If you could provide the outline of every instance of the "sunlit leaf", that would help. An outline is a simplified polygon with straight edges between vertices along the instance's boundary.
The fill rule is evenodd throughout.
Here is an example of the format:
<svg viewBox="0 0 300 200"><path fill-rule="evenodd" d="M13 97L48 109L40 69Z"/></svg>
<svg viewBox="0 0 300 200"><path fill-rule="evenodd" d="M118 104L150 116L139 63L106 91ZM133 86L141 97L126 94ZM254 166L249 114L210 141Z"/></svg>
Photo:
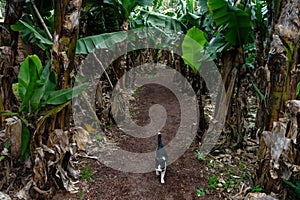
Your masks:
<svg viewBox="0 0 300 200"><path fill-rule="evenodd" d="M205 45L207 41L206 38L206 34L202 31L196 28L197 27L192 27L187 33L183 41L182 46L182 53L183 53L182 57L186 64L187 64L196 72L199 68L201 64L201 60L204 58L204 54L202 50L203 50Z"/></svg>

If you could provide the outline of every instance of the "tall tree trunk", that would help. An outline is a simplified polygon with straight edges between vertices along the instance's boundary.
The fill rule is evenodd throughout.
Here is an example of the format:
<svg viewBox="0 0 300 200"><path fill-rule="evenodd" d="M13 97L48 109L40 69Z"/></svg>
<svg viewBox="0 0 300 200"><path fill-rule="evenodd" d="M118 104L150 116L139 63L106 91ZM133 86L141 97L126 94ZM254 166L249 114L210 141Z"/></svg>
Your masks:
<svg viewBox="0 0 300 200"><path fill-rule="evenodd" d="M266 88L262 90L265 91L265 100L261 103L260 108L261 110L265 109L258 118L263 119L260 129L262 130L269 131L273 130L273 134L277 133L274 129L273 124L283 117L284 117L285 103L289 100L295 99L296 95L296 86L300 79L299 72L299 58L300 36L299 37L300 25L299 15L300 3L298 0L280 0L273 4L272 8L274 12L271 12L273 17L270 29L274 31L271 37L270 49L266 66L264 68L264 73L267 79ZM257 179L256 183L262 185L266 192L279 191L282 189L282 177L273 178L272 171L274 168L271 161L270 148L266 143L265 137L260 137L259 166L256 172ZM291 146L292 151L297 151L296 146ZM287 133L285 137L291 137ZM292 161L292 164L297 164Z"/></svg>

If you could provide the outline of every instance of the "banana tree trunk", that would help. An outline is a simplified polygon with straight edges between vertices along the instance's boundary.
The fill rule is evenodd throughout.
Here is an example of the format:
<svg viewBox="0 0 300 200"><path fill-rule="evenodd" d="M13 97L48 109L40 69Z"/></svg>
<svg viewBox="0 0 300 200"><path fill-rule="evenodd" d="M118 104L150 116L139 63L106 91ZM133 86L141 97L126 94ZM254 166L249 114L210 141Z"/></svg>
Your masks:
<svg viewBox="0 0 300 200"><path fill-rule="evenodd" d="M278 126L274 126L279 119L284 117L285 106L285 102L296 98L296 84L300 81L299 66L299 56L300 38L299 34L300 24L299 16L298 12L300 8L300 2L297 0L280 0L276 5L274 4L275 11L271 12L275 23L270 23L270 29L275 30L271 36L270 50L267 63L263 70L266 78L265 88L263 90L265 93L265 98L260 105L260 116L256 116L260 119L263 119L259 128L268 132L272 131L273 135L278 133L274 130ZM265 150L269 148L265 141L264 134L262 134L259 155L259 166L256 172L257 184L259 184L269 193L273 191L279 191L282 187L282 177L273 176L272 166L270 162L270 152ZM295 145L291 147L293 152L298 152ZM292 160L291 164L296 164L294 160Z"/></svg>
<svg viewBox="0 0 300 200"><path fill-rule="evenodd" d="M52 116L46 119L35 132L31 141L31 147L34 163L33 170L34 174L33 178L36 192L36 198L49 194L54 185L58 186L70 192L74 192L75 188L72 184L69 171L70 151L70 143L71 133L70 129L71 115L71 105L69 104L57 113L52 113ZM64 89L72 87L72 82L71 73L74 69L75 63L75 53L79 27L79 22L82 0L54 0L55 11L54 9L55 32L53 37L52 60L51 70L55 72L58 82L57 90ZM62 148L58 151L57 151L58 147Z"/></svg>
<svg viewBox="0 0 300 200"><path fill-rule="evenodd" d="M246 67L244 63L243 53L241 48L235 48L228 51L222 56L222 60L221 73L223 81L225 85L226 93L226 97L229 101L229 103L224 132L225 130L225 146L234 143L238 145L243 142L244 134L244 117L247 112L247 94L246 89L249 84L246 78ZM221 108L217 107L216 110L222 110L222 104Z"/></svg>
<svg viewBox="0 0 300 200"><path fill-rule="evenodd" d="M72 88L72 80L70 75L74 68L75 62L75 56L76 46L79 28L79 19L82 0L55 0L55 14L54 18L55 24L55 31L53 39L52 58L52 68L56 73L59 81L57 90L58 89ZM65 109L58 114L57 117L56 125L52 127L59 128L65 130L69 129L70 119L70 112L71 107L70 106L66 109Z"/></svg>
<svg viewBox="0 0 300 200"><path fill-rule="evenodd" d="M16 108L17 101L12 91L12 85L13 81L17 78L18 65L16 57L18 54L17 50L18 40L18 32L15 32L10 29L10 25L16 23L20 18L22 14L22 7L23 3L20 1L7 1L5 18L4 22L4 26L0 27L1 34L0 39L0 110L15 110ZM0 126L2 126L5 118L0 118Z"/></svg>

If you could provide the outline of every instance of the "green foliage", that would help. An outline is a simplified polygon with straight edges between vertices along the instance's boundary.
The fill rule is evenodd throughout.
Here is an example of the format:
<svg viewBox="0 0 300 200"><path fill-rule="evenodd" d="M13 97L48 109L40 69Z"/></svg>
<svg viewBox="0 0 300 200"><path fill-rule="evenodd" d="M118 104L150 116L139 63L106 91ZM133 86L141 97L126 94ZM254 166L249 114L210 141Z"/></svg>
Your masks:
<svg viewBox="0 0 300 200"><path fill-rule="evenodd" d="M77 41L76 52L78 54L88 54L95 51L95 49L99 49L101 48L105 49L109 49L113 47L118 43L123 41L127 38L127 34L124 32L115 32L113 33L108 33L82 38Z"/></svg>
<svg viewBox="0 0 300 200"><path fill-rule="evenodd" d="M88 179L92 177L93 176L93 172L92 174L90 167L86 166L88 167L84 167L84 168L80 170L80 177L83 179Z"/></svg>
<svg viewBox="0 0 300 200"><path fill-rule="evenodd" d="M30 56L25 59L20 68L20 71L18 77L18 89L19 95L22 101L20 108L20 111L31 112L31 111L35 112L37 109L39 105L38 104L40 100L37 95L33 94L36 92L35 89L38 88L38 82L41 78L43 68L40 59L35 54L34 56Z"/></svg>
<svg viewBox="0 0 300 200"><path fill-rule="evenodd" d="M254 89L258 95L261 100L264 100L265 96L264 96L256 85L256 84L252 82L252 85Z"/></svg>
<svg viewBox="0 0 300 200"><path fill-rule="evenodd" d="M218 32L217 32L215 37L214 37L207 43L207 47L205 49L207 55L209 55L209 58L212 60L216 59L218 56L218 54L220 54L225 51L230 47L230 43L226 41L224 35L222 33Z"/></svg>
<svg viewBox="0 0 300 200"><path fill-rule="evenodd" d="M204 14L209 17L208 12L202 12L202 10L196 8L194 0L167 1L166 1L156 0L153 5L142 9L138 7L132 12L130 19L130 29L141 27L156 27L173 30L176 32L180 32L185 33L186 31L194 26L198 28L203 27L204 30L205 27L210 28L210 25L203 16Z"/></svg>
<svg viewBox="0 0 300 200"><path fill-rule="evenodd" d="M0 164L5 158L5 156L0 156Z"/></svg>
<svg viewBox="0 0 300 200"><path fill-rule="evenodd" d="M153 11L149 11L145 9L140 9L138 13L136 16L131 18L130 23L130 27L131 29L135 28L146 27L155 27L165 29L172 30L176 32L181 32L186 30L186 26L178 19L171 16Z"/></svg>
<svg viewBox="0 0 300 200"><path fill-rule="evenodd" d="M257 185L253 187L251 187L250 191L253 192L262 192L263 190L263 188L261 186Z"/></svg>
<svg viewBox="0 0 300 200"><path fill-rule="evenodd" d="M87 166L80 170L80 178L85 179L86 179L90 182L93 183L96 181L92 179L93 174L90 168L90 167Z"/></svg>
<svg viewBox="0 0 300 200"><path fill-rule="evenodd" d="M190 28L192 26L200 27L201 25L201 20L202 16L195 12L195 4L194 0L181 0L179 3L180 6L178 6L180 9L180 13L183 13L179 16L180 15L177 15L178 19L188 27Z"/></svg>
<svg viewBox="0 0 300 200"><path fill-rule="evenodd" d="M209 191L206 189L202 188L198 188L196 191L196 195L199 197L202 196L206 196L204 195L209 194Z"/></svg>
<svg viewBox="0 0 300 200"><path fill-rule="evenodd" d="M255 67L255 62L254 64L255 59L255 55L256 54L253 53L249 54L249 55L246 59L246 66L252 69L256 68Z"/></svg>
<svg viewBox="0 0 300 200"><path fill-rule="evenodd" d="M99 141L102 141L103 140L103 136L99 135L98 134L95 138Z"/></svg>
<svg viewBox="0 0 300 200"><path fill-rule="evenodd" d="M0 3L0 19L3 19L5 16L5 10L6 0L1 0Z"/></svg>
<svg viewBox="0 0 300 200"><path fill-rule="evenodd" d="M22 136L21 141L22 141L21 144L21 162L24 163L28 157L30 153L29 150L30 136L30 132L27 126L23 121L22 123L22 133L21 138Z"/></svg>
<svg viewBox="0 0 300 200"><path fill-rule="evenodd" d="M107 124L106 127L107 129L111 129L112 128L112 124Z"/></svg>
<svg viewBox="0 0 300 200"><path fill-rule="evenodd" d="M160 8L163 4L163 0L154 0L153 2L153 6L155 10L156 9Z"/></svg>
<svg viewBox="0 0 300 200"><path fill-rule="evenodd" d="M296 95L299 95L300 93L300 83L299 81L296 87Z"/></svg>
<svg viewBox="0 0 300 200"><path fill-rule="evenodd" d="M95 2L88 4L86 1L83 6L83 7L80 18L80 27L82 27L80 30L80 35L82 34L85 36L95 35L102 34L107 32L107 28L105 27L105 23L104 12L105 8L103 6L99 5L94 5Z"/></svg>
<svg viewBox="0 0 300 200"><path fill-rule="evenodd" d="M248 14L242 10L236 7L229 5L229 3L224 0L208 0L208 7L215 22L220 28L226 39L228 41L233 45L236 46L241 46L247 42L248 38L251 28L251 23L250 18Z"/></svg>
<svg viewBox="0 0 300 200"><path fill-rule="evenodd" d="M219 178L215 176L211 176L209 179L208 184L208 188L217 188L218 187L219 179Z"/></svg>
<svg viewBox="0 0 300 200"><path fill-rule="evenodd" d="M21 33L23 41L27 43L32 44L39 46L42 50L47 51L51 49L52 47L52 41L48 39L45 33L40 29L33 25L33 22L31 21L27 18L23 18L16 23L17 24L11 25L11 29L15 31L19 31Z"/></svg>
<svg viewBox="0 0 300 200"><path fill-rule="evenodd" d="M78 192L78 197L79 199L83 199L85 195L84 192Z"/></svg>
<svg viewBox="0 0 300 200"><path fill-rule="evenodd" d="M197 150L196 149L195 154L198 160L203 160L203 154Z"/></svg>
<svg viewBox="0 0 300 200"><path fill-rule="evenodd" d="M22 101L19 111L29 113L37 113L40 109L48 104L55 105L63 104L84 90L88 86L85 84L79 85L72 88L64 89L56 91L57 82L56 77L54 72L50 72L50 62L43 68L40 60L37 55L33 55L27 57L21 65L20 70L18 77L18 89L19 95Z"/></svg>
<svg viewBox="0 0 300 200"><path fill-rule="evenodd" d="M126 19L124 20L128 19L129 16L132 10L137 6L147 6L154 2L152 1L154 0L117 0L119 1L111 0L103 0L104 5L105 4L108 4L113 6L117 8L118 9L120 14L121 14L121 18Z"/></svg>
<svg viewBox="0 0 300 200"><path fill-rule="evenodd" d="M235 180L233 178L229 177L228 177L226 181L223 185L224 188L227 189L231 188L235 183Z"/></svg>
<svg viewBox="0 0 300 200"><path fill-rule="evenodd" d="M87 86L87 84L82 84L69 89L56 90L57 84L56 76L54 72L50 72L50 62L43 68L40 60L38 56L33 55L27 57L21 65L18 77L17 89L19 96L21 100L21 104L19 110L20 113L16 113L9 111L0 111L0 116L16 116L20 119L22 123L21 148L21 162L25 162L29 155L29 145L31 136L28 123L24 117L25 114L26 118L29 114L33 114L37 115L41 108L42 108L49 104L58 106L46 112L45 116L42 117L37 120L36 127L38 129L43 121L52 114L57 112L61 110L68 102L71 98L77 95L84 90Z"/></svg>
<svg viewBox="0 0 300 200"><path fill-rule="evenodd" d="M192 27L186 34L182 44L182 53L183 51L182 57L186 64L187 64L191 67L194 72L197 72L201 64L201 62L204 58L202 50L203 50L205 45L207 41L206 38L206 34L202 31L196 28L196 27Z"/></svg>
<svg viewBox="0 0 300 200"><path fill-rule="evenodd" d="M18 83L13 83L12 86L13 92L16 97L19 98L18 85Z"/></svg>
<svg viewBox="0 0 300 200"><path fill-rule="evenodd" d="M5 140L4 145L5 148L9 150L10 149L10 145L8 140Z"/></svg>
<svg viewBox="0 0 300 200"><path fill-rule="evenodd" d="M238 163L238 168L241 170L243 170L245 166L243 166L245 165L241 162Z"/></svg>
<svg viewBox="0 0 300 200"><path fill-rule="evenodd" d="M300 180L298 179L299 180L294 180L295 184L287 180L284 180L284 182L288 185L293 188L296 195L296 197L298 197L299 199L300 195Z"/></svg>
<svg viewBox="0 0 300 200"><path fill-rule="evenodd" d="M58 105L62 104L68 101L74 97L78 95L84 90L87 88L87 84L82 84L80 85L74 86L73 88L69 88L55 91L56 90L49 91L44 95L48 97L45 101L45 104Z"/></svg>

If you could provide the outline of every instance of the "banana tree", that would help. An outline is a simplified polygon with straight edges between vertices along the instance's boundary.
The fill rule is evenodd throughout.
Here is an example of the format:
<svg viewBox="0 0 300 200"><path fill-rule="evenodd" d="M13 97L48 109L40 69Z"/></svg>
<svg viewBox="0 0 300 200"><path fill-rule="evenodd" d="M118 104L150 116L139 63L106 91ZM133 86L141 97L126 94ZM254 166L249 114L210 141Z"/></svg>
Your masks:
<svg viewBox="0 0 300 200"><path fill-rule="evenodd" d="M262 186L267 193L281 191L284 187L282 180L287 179L298 170L292 170L299 168L299 145L298 147L299 139L299 120L295 120L298 115L299 107L297 102L291 101L296 98L297 86L300 79L299 73L297 72L299 64L299 51L300 45L299 28L296 24L300 23L299 15L297 14L300 7L299 1L294 0L290 1L283 0L269 2L268 8L270 9L269 28L271 31L268 39L270 47L266 46L266 50L268 50L268 56L266 61L266 65L262 67L261 72L265 75L267 83L263 89L265 98L261 103L259 109L264 111L258 116L261 121L259 129L264 130L263 134L259 133L260 139L260 145L259 164L256 174L256 182ZM282 144L283 141L291 141L286 150L288 152L279 152L272 147L268 142L268 137L279 138L281 133L283 136L278 144ZM288 124L279 119L285 117L284 111L288 113L287 117L291 120ZM274 151L278 154L277 165L274 164ZM279 192L282 194L282 199L286 198L286 193ZM299 174L294 174L295 178L299 179ZM287 154L289 159L284 160ZM281 124L280 128L278 131L278 124ZM286 12L292 13L286 16Z"/></svg>
<svg viewBox="0 0 300 200"><path fill-rule="evenodd" d="M229 101L229 107L225 127L225 132L227 136L225 141L225 145L230 144L234 144L240 145L243 140L245 132L244 131L244 117L247 112L247 93L246 88L248 87L249 83L246 77L247 70L246 65L245 55L243 47L244 45L249 43L249 34L252 28L251 25L250 17L247 12L229 4L227 1L221 0L207 0L207 7L218 28L217 34L211 44L213 46L223 40L224 45L218 45L219 47L224 46L221 57L220 70L226 90L226 97ZM222 105L218 105L216 109L222 109ZM227 51L228 45L230 47Z"/></svg>
<svg viewBox="0 0 300 200"><path fill-rule="evenodd" d="M6 9L5 14L4 25L1 30L0 43L0 86L0 111L7 110L16 110L15 107L17 105L17 101L12 91L12 82L16 79L18 68L19 61L16 56L19 54L17 46L18 44L18 32L14 32L9 26L17 22L22 15L22 6L24 2L20 1L17 2L7 1ZM3 126L4 119L2 116L0 119L0 127Z"/></svg>
<svg viewBox="0 0 300 200"><path fill-rule="evenodd" d="M19 20L22 8L26 3L19 1L13 4L9 0L7 6L8 10L5 24L9 37L6 38L1 36L1 48L14 55L13 49L19 49L10 47L11 44L17 45L18 33L11 30L19 31L23 37L29 43L36 44L41 48L46 51L52 48L52 56L51 61L45 67L41 66L44 61L49 61L49 57L42 61L35 55L27 57L22 64L20 70L15 70L15 73L19 71L17 88L20 105L12 109L6 101L13 101L5 92L10 91L10 95L14 94L11 90L6 89L12 86L12 81L14 76L7 72L13 72L13 66L17 65L15 57L10 57L9 62L11 70L3 64L8 69L3 69L5 77L10 81L7 88L3 88L7 83L1 85L1 90L0 112L1 116L17 116L18 121L14 121L15 118L9 119L21 129L6 128L7 142L10 146L11 152L13 156L14 162L20 160L23 162L29 158L28 161L32 163L33 168L32 191L31 195L34 194L34 198L44 197L51 194L54 185L60 186L68 191L75 191L74 186L69 176L71 175L76 176L74 170L70 172L71 169L69 164L70 152L70 118L71 108L69 100L73 97L75 91L72 84L71 72L74 68L75 50L77 42L79 19L81 8L81 0L73 0L69 1L55 1L54 14L55 21L53 41L39 29L34 27L23 18ZM12 13L14 7L21 8ZM78 16L75 21L70 16ZM52 174L56 174L53 179L49 178ZM37 6L44 3L40 1ZM16 134L21 137L15 137ZM21 141L17 143L15 141Z"/></svg>

